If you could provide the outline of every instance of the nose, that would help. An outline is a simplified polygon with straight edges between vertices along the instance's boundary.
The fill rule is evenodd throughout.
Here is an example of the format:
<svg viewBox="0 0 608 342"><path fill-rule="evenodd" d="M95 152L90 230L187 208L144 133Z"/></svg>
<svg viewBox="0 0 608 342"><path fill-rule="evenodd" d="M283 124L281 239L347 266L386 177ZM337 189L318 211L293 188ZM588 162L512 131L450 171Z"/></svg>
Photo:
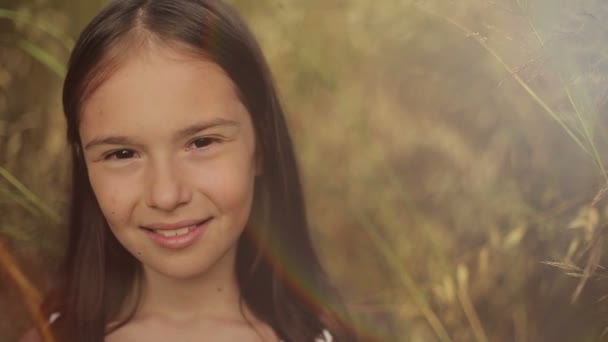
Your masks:
<svg viewBox="0 0 608 342"><path fill-rule="evenodd" d="M169 161L164 162L157 162L149 170L146 194L146 206L160 210L170 212L187 203L191 200L191 191L184 181L184 177L176 163Z"/></svg>

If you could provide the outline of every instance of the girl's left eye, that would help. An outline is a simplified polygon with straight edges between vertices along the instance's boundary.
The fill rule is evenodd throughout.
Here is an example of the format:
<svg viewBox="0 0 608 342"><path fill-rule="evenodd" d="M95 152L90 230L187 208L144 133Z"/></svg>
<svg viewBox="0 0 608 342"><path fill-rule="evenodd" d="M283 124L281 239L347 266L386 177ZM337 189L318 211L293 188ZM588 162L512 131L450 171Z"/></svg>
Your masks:
<svg viewBox="0 0 608 342"><path fill-rule="evenodd" d="M193 142L189 145L192 147L198 149L202 149L207 147L218 141L218 139L216 139L208 137L201 137L203 138L198 138L192 141Z"/></svg>
<svg viewBox="0 0 608 342"><path fill-rule="evenodd" d="M123 160L130 159L135 157L135 151L128 149L123 149L121 150L117 150L106 154L104 157L105 160L109 160L113 159L118 160Z"/></svg>

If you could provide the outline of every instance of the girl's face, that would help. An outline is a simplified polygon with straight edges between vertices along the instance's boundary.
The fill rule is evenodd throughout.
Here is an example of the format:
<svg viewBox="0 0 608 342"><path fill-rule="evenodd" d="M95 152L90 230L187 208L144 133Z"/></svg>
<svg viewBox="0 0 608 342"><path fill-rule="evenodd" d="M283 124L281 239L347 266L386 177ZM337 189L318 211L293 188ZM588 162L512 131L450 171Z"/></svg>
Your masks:
<svg viewBox="0 0 608 342"><path fill-rule="evenodd" d="M212 62L197 60L160 48L152 48L130 58L94 92L84 107L79 128L90 181L100 207L113 233L123 246L144 265L145 271L153 271L172 278L189 278L203 273L213 266L234 256L237 241L247 222L251 208L257 167L254 131L249 114L238 98L234 85L221 68Z"/></svg>

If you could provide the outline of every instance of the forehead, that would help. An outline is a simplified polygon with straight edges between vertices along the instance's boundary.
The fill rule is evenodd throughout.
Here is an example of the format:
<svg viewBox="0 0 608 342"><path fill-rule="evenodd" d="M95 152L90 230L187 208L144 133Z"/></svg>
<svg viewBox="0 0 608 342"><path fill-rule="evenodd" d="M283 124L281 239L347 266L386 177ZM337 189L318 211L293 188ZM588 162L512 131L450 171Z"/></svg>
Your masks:
<svg viewBox="0 0 608 342"><path fill-rule="evenodd" d="M244 109L237 95L236 87L220 66L211 61L176 52L167 48L151 48L138 53L131 54L91 95L84 105L79 127L83 136L90 131L120 127L126 129L132 126L144 128L147 123L165 123L167 127L186 124L194 119L204 119L211 116L235 116Z"/></svg>

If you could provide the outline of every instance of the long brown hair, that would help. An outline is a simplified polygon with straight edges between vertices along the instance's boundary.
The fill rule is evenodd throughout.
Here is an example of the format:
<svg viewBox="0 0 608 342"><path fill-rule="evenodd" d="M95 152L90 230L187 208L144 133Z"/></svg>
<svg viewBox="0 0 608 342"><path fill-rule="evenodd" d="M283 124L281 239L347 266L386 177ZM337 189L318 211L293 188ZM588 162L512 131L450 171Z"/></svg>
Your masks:
<svg viewBox="0 0 608 342"><path fill-rule="evenodd" d="M101 341L108 332L108 324L116 319L141 272L140 263L123 248L110 231L90 185L79 136L79 116L88 97L119 65L129 51L151 39L169 46L177 47L218 64L236 85L241 100L251 114L264 172L256 182L254 205L250 221L238 243L236 266L237 280L243 302L262 320L271 326L282 339L289 341L312 341L325 328L339 341L353 341L354 337L344 323L344 309L320 264L311 242L302 190L291 139L267 63L254 37L236 11L221 1L213 0L123 0L110 3L86 27L77 41L70 59L63 94L63 103L68 127L67 136L72 149L73 175L68 245L59 290L48 299L47 311L60 311L62 317L52 326L61 341ZM129 322L129 316L121 324Z"/></svg>

